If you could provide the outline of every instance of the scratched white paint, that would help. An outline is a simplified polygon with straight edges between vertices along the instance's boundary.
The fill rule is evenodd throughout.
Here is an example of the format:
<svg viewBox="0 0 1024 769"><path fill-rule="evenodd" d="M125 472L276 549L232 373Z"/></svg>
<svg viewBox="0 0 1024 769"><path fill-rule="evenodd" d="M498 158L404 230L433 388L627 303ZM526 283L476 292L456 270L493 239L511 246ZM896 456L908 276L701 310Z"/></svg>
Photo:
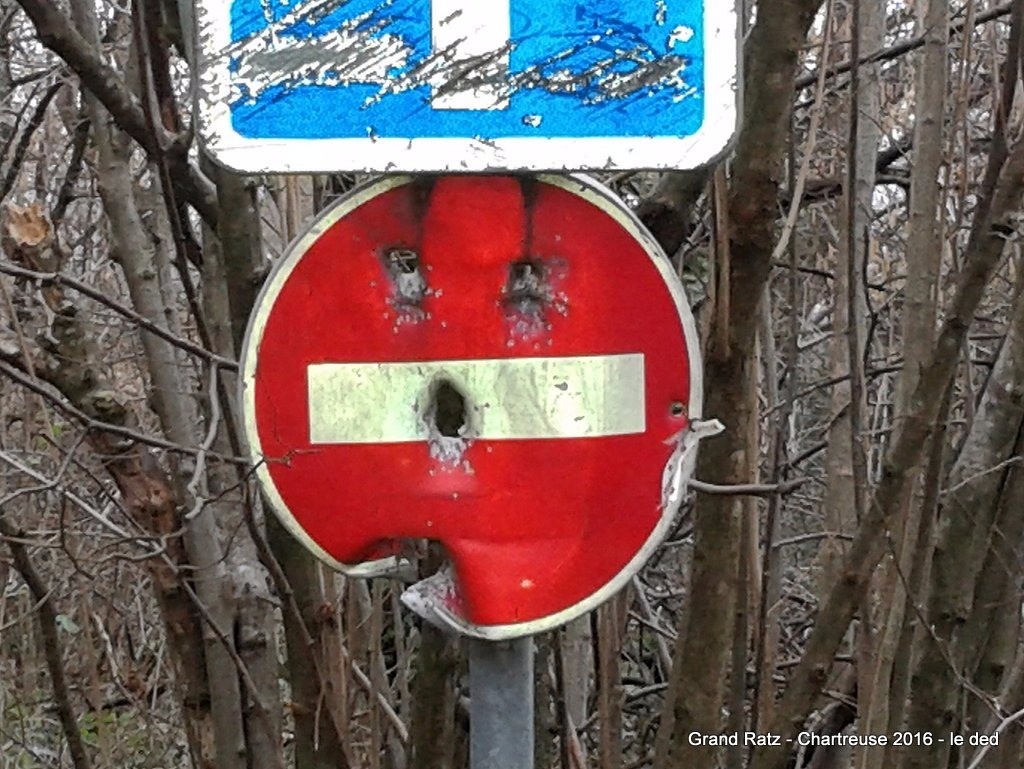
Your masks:
<svg viewBox="0 0 1024 769"><path fill-rule="evenodd" d="M353 18L339 27L316 37L303 37L281 34L284 30L313 19L324 4L333 0L320 0L314 3L303 5L261 31L228 48L225 53L239 61L239 68L232 78L232 98L242 97L254 100L270 88L283 85L293 87L301 85L345 85L359 83L379 84L387 81L391 68L404 66L412 51L398 36L377 33L373 27L366 27L370 12Z"/></svg>
<svg viewBox="0 0 1024 769"><path fill-rule="evenodd" d="M668 40L668 47L670 48L677 43L685 43L694 37L694 29L684 26L677 26L671 33Z"/></svg>
<svg viewBox="0 0 1024 769"><path fill-rule="evenodd" d="M657 0L655 4L655 23L659 25L664 25L666 22L667 11L668 9L666 0Z"/></svg>
<svg viewBox="0 0 1024 769"><path fill-rule="evenodd" d="M385 363L321 363L307 367L310 442L314 444L416 442L429 440L428 414L432 388L441 378L450 382L466 397L465 437L487 440L577 438L637 434L646 430L643 354L604 355Z"/></svg>
<svg viewBox="0 0 1024 769"><path fill-rule="evenodd" d="M511 75L507 69L512 48L507 0L472 7L472 14L460 8L465 0L436 0L432 4L432 55L398 75L408 62L413 50L398 36L381 32L381 24L366 24L374 15L369 11L317 36L303 37L283 33L294 25L313 22L324 3L338 0L317 0L300 7L258 33L230 46L226 54L239 63L231 79L231 99L242 98L254 101L273 87L376 85L380 90L365 102L368 106L385 97L429 85L432 91L431 107L444 110L489 110L506 108L512 95L521 90L542 90L555 94L571 94L581 89L581 78L566 68L547 71L546 62ZM686 68L682 58L669 54L649 62L635 51L618 51L608 41L616 32L608 29L603 35L594 35L589 43L611 49L607 55L594 61L586 77L595 94L583 102L589 104L605 102L646 89L651 79L678 92L677 100L692 95L696 90L686 86L682 76ZM693 36L693 31L680 26L669 37L666 48ZM625 75L615 71L612 65L632 58L639 66ZM570 56L576 49L568 47L552 55L554 61ZM526 115L523 122L534 126L533 115Z"/></svg>
<svg viewBox="0 0 1024 769"><path fill-rule="evenodd" d="M432 83L432 106L436 109L485 110L506 108L508 104L507 89L500 84L507 76L511 25L509 0L431 0L432 46L435 54L446 52L452 62L478 62L484 82L477 85L460 86L459 68L450 68L445 76Z"/></svg>

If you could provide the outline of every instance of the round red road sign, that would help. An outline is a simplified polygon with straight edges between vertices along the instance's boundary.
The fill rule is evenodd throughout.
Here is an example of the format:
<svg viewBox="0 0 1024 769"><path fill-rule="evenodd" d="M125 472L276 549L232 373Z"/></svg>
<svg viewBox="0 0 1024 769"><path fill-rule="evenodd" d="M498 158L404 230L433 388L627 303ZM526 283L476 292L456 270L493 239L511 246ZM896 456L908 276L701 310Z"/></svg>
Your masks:
<svg viewBox="0 0 1024 769"><path fill-rule="evenodd" d="M664 537L695 458L702 394L698 342L682 288L658 245L612 193L585 177L452 176L432 179L386 178L354 191L325 213L276 265L257 302L243 350L242 389L246 433L267 500L292 533L322 559L344 572L367 576L387 568L409 540L431 539L444 545L451 569L406 591L406 603L471 635L494 639L530 634L563 623L608 599L636 573Z"/></svg>

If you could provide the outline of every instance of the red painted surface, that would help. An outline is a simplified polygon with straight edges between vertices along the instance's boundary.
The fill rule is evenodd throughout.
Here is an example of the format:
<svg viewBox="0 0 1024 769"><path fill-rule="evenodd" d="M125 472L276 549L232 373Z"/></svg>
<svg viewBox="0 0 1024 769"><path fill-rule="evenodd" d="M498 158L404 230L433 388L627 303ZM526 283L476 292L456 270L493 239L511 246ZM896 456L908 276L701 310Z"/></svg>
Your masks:
<svg viewBox="0 0 1024 769"><path fill-rule="evenodd" d="M567 191L540 182L501 177L446 177L431 184L410 184L382 194L338 221L303 255L272 307L258 354L255 395L257 427L271 475L291 513L314 540L341 563L369 560L405 538L429 538L442 542L454 565L463 615L477 625L520 623L567 609L599 590L635 556L662 516L662 474L673 448L669 439L687 425L685 418L671 414L672 402L686 402L690 391L685 335L671 295L641 245L604 211ZM366 445L309 445L306 369L310 363L409 361L633 353L645 353L646 434L575 439L474 441L465 454L473 473L438 468L425 443ZM502 300L511 264L528 257L547 264L564 307L546 312L550 327L522 337ZM383 254L394 247L417 250L431 290L421 306L430 317L399 324Z"/></svg>

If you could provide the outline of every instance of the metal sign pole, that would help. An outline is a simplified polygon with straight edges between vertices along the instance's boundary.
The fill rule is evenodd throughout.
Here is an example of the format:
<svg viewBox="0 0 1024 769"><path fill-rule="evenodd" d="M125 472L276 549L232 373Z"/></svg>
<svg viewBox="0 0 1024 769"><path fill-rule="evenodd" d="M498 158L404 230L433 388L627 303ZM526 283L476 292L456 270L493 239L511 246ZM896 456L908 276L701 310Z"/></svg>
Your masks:
<svg viewBox="0 0 1024 769"><path fill-rule="evenodd" d="M534 659L532 638L526 637L503 642L492 642L473 639L469 641L470 724L470 769L534 769Z"/></svg>

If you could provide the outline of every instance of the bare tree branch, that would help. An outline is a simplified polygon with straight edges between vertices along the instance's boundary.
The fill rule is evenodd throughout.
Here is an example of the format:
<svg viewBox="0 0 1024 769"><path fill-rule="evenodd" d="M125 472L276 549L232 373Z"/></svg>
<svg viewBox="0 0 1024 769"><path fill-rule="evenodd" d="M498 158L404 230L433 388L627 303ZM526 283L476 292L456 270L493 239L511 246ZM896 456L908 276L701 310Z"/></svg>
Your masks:
<svg viewBox="0 0 1024 769"><path fill-rule="evenodd" d="M28 122L16 147L6 173L0 184L0 199L6 198L13 187L23 163L31 140L35 133L42 123L49 104L64 85L63 81L58 80L47 89L37 103L32 115Z"/></svg>
<svg viewBox="0 0 1024 769"><path fill-rule="evenodd" d="M36 603L40 632L42 636L44 652L53 690L54 700L63 731L75 769L92 769L92 763L87 752L78 724L65 675L63 646L57 630L57 612L54 606L52 589L46 584L36 568L23 541L24 533L6 519L0 509L0 530L12 555L15 567L27 585Z"/></svg>
<svg viewBox="0 0 1024 769"><path fill-rule="evenodd" d="M27 269L5 262L0 262L0 273L27 278L70 288L75 290L116 312L123 317L170 343L217 366L230 371L237 371L238 365L236 361L226 358L188 340L175 335L123 304L112 299L104 292L94 289L82 281L60 272L44 272Z"/></svg>
<svg viewBox="0 0 1024 769"><path fill-rule="evenodd" d="M211 227L216 227L218 209L213 185L187 158L187 145L177 140L166 147L161 146L160 139L148 129L145 116L138 100L115 70L104 62L100 55L66 17L48 0L16 0L35 26L40 42L63 59L81 80L83 86L96 95L120 127L139 144L153 160L165 156L176 188Z"/></svg>
<svg viewBox="0 0 1024 769"><path fill-rule="evenodd" d="M776 484L738 484L726 485L707 483L694 479L688 482L689 487L701 493L716 495L767 496L789 493L805 483L808 479L803 477Z"/></svg>

